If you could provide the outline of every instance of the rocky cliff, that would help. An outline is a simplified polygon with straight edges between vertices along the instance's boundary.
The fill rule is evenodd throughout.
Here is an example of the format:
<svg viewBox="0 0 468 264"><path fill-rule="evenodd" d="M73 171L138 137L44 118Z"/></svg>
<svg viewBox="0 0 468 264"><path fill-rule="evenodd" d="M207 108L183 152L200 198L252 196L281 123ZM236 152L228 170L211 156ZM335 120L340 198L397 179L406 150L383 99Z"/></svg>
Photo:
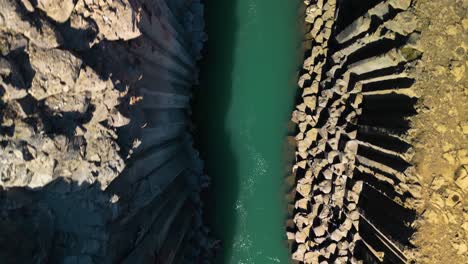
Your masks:
<svg viewBox="0 0 468 264"><path fill-rule="evenodd" d="M292 117L292 121L297 124L297 136L296 163L292 169L296 177L295 201L288 229L288 236L292 241L293 259L303 263L408 263L410 257L405 251L413 247L409 240L414 231L415 207L421 195L420 179L410 161L414 153L407 135L410 127L409 118L417 113L415 106L417 97L412 88L415 78L415 67L422 53L417 44L420 34L416 29L417 25L410 0L352 1L307 1L305 17L307 31L305 38L306 54L299 82L301 96Z"/></svg>
<svg viewBox="0 0 468 264"><path fill-rule="evenodd" d="M202 163L192 145L190 130L190 110L191 88L197 81L197 63L205 37L203 30L203 5L197 0L0 0L0 258L3 263L207 263L210 258L212 243L202 222L199 194L208 181L202 170Z"/></svg>
<svg viewBox="0 0 468 264"><path fill-rule="evenodd" d="M466 36L468 29L468 2L461 0L425 1L421 0L306 0L304 46L306 51L299 81L299 99L291 120L296 123L296 133L291 139L296 145L296 159L293 168L295 183L288 224L288 236L291 242L292 258L300 263L468 263L468 215L466 199L468 183L467 110L466 106L468 91Z"/></svg>

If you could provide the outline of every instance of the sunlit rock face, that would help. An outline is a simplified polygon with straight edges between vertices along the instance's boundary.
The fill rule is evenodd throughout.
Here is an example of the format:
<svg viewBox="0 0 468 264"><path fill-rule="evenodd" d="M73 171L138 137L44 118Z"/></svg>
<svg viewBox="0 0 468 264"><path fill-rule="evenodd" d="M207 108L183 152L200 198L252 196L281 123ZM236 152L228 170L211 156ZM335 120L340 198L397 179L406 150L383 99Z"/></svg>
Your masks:
<svg viewBox="0 0 468 264"><path fill-rule="evenodd" d="M210 258L212 242L202 222L199 192L207 183L198 154L193 148L190 130L190 106L191 90L198 77L197 61L205 38L203 30L203 7L199 0L37 0L0 0L0 258L3 263L204 263Z"/></svg>
<svg viewBox="0 0 468 264"><path fill-rule="evenodd" d="M420 178L415 171L412 162L414 153L410 138L410 118L417 114L416 104L418 99L412 86L417 80L417 65L422 54L418 41L421 33L417 29L417 19L414 15L414 1L406 0L348 1L322 0L316 1L304 1L306 28L305 41L306 53L298 84L301 94L291 119L296 125L296 161L292 168L296 179L295 198L287 233L292 245L292 258L301 263L409 263L412 255L408 253L413 246L410 241L414 230L416 215L415 209L421 197Z"/></svg>

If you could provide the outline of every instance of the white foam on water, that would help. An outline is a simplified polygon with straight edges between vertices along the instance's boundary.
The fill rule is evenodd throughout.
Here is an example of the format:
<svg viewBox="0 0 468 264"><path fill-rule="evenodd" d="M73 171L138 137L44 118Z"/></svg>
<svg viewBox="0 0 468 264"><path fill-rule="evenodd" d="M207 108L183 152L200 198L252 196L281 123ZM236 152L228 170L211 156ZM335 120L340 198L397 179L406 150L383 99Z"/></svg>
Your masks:
<svg viewBox="0 0 468 264"><path fill-rule="evenodd" d="M258 15L257 14L257 4L256 0L250 0L248 4L248 11L249 17L251 17L256 19Z"/></svg>
<svg viewBox="0 0 468 264"><path fill-rule="evenodd" d="M280 263L280 259L277 257L267 257L267 259L271 261L276 263Z"/></svg>
<svg viewBox="0 0 468 264"><path fill-rule="evenodd" d="M236 259L230 258L229 263L236 264L244 263L245 264L256 264L254 259L258 260L258 256L263 256L264 252L252 252L253 248L253 241L247 229L249 217L246 205L255 194L257 186L268 172L268 164L266 160L258 150L254 147L252 133L252 128L255 123L255 117L251 116L242 122L240 128L238 126L239 134L243 140L242 146L246 149L249 162L249 168L247 174L242 177L240 186L241 190L240 192L241 195L236 202L234 208L237 212L239 226L238 224L239 231L234 238L233 246L233 250L240 253L238 255L243 256ZM273 261L270 263L277 263L276 259L265 257L265 261ZM264 208L257 208L257 210L261 210Z"/></svg>

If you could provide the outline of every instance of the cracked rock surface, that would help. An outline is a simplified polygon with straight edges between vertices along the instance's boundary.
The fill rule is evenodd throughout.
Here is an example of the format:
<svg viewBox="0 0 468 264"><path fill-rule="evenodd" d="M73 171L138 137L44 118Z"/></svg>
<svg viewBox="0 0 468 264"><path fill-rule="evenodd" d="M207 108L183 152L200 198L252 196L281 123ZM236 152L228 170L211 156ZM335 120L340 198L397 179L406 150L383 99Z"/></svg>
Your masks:
<svg viewBox="0 0 468 264"><path fill-rule="evenodd" d="M199 1L55 0L0 0L0 259L5 263L154 263L162 261L166 263L208 263L213 243L202 220L199 192L207 183L198 154L193 148L189 125L189 103L192 85L197 79L196 65L205 36L203 32L203 7Z"/></svg>

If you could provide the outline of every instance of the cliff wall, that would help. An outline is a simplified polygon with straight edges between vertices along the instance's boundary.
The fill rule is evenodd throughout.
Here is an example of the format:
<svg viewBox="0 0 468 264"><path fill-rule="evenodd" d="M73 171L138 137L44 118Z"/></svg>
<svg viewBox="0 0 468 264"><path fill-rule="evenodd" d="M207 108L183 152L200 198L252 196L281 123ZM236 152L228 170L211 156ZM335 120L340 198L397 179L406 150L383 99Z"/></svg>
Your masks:
<svg viewBox="0 0 468 264"><path fill-rule="evenodd" d="M203 6L200 1L170 0L0 0L0 258L3 263L207 263L210 258L212 242L202 222L199 192L209 182L202 170L203 165L192 145L190 130L190 110L191 90L198 77L197 61L205 38L203 30Z"/></svg>
<svg viewBox="0 0 468 264"><path fill-rule="evenodd" d="M292 121L297 124L296 135L296 162L293 168L297 183L294 193L295 198L288 227L288 236L292 243L292 258L301 263L407 263L412 257L404 251L413 248L410 238L414 231L415 209L421 196L420 180L411 162L414 153L408 135L410 127L409 118L416 114L417 97L412 88L415 81L415 68L422 53L417 43L419 34L411 0L353 1L306 1L305 21L307 30L304 43L306 52L299 80L300 98L292 116Z"/></svg>
<svg viewBox="0 0 468 264"><path fill-rule="evenodd" d="M290 140L296 143L296 159L293 168L296 184L291 196L295 199L290 205L291 218L288 223L288 235L291 240L293 259L301 263L463 263L468 262L466 197L468 184L467 163L467 79L466 33L468 29L468 1L380 0L306 0L304 45L306 51L299 81L300 95L291 120L297 124L296 133Z"/></svg>

